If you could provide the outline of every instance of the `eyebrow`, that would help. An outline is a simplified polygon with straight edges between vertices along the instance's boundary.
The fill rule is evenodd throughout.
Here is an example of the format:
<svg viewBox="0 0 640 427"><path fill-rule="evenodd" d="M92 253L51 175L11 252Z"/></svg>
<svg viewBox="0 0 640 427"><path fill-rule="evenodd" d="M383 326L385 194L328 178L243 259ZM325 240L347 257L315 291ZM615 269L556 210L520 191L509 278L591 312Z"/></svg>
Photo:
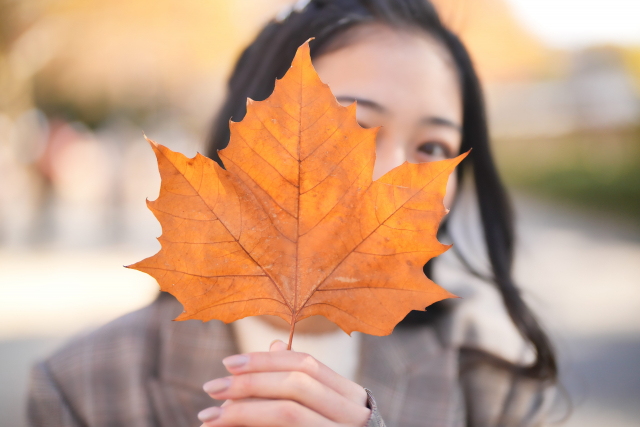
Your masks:
<svg viewBox="0 0 640 427"><path fill-rule="evenodd" d="M371 109L383 114L388 114L388 110L382 105L372 100L354 97L352 96L340 96L336 98L340 103L349 103L357 102L358 106L363 106ZM448 119L437 116L427 116L422 119L421 123L429 125L435 125L449 127L461 132L462 132L462 127L458 124Z"/></svg>
<svg viewBox="0 0 640 427"><path fill-rule="evenodd" d="M370 108L384 114L388 114L388 110L380 104L374 101L366 99L349 96L341 96L336 98L338 102L345 103L350 103L357 102L358 105Z"/></svg>
<svg viewBox="0 0 640 427"><path fill-rule="evenodd" d="M422 123L449 127L454 129L461 133L462 133L462 126L457 124L450 120L442 117L434 116L429 116L431 117L426 117L421 120Z"/></svg>

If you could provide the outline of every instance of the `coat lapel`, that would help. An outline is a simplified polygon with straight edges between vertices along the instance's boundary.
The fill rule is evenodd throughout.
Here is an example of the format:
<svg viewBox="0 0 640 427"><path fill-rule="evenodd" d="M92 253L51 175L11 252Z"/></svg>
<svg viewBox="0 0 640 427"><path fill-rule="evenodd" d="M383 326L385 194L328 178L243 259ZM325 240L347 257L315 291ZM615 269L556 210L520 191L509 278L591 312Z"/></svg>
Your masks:
<svg viewBox="0 0 640 427"><path fill-rule="evenodd" d="M454 412L461 407L459 400L457 351L452 347L444 345L433 327L398 328L387 337L363 336L357 382L373 392L386 425L409 427L413 426L448 427L456 425L465 416ZM154 411L157 415L156 424L162 427L188 427L201 425L195 415L204 408L223 403L211 399L201 390L205 381L229 375L220 361L225 357L239 353L231 327L218 321L204 323L193 320L181 322L171 321L182 312L181 306L174 298L164 298L158 317L160 326L157 344L153 347L157 352L155 372L147 382L148 391Z"/></svg>
<svg viewBox="0 0 640 427"><path fill-rule="evenodd" d="M147 386L154 410L157 415L156 424L162 427L188 427L201 425L196 416L199 411L207 407L223 403L212 399L202 389L202 385L209 380L229 375L221 362L222 359L238 352L231 328L219 321L211 321L204 323L194 320L176 322L171 320L181 313L182 307L174 298L167 298L163 303L162 313L159 317L160 327L158 338L156 365L156 373L148 381Z"/></svg>
<svg viewBox="0 0 640 427"><path fill-rule="evenodd" d="M359 383L373 392L382 416L386 424L392 426L432 426L436 427L457 425L462 414L454 413L459 406L455 404L458 393L457 352L452 348L445 347L439 339L434 327L417 327L413 328L398 328L390 335L385 337L363 336Z"/></svg>

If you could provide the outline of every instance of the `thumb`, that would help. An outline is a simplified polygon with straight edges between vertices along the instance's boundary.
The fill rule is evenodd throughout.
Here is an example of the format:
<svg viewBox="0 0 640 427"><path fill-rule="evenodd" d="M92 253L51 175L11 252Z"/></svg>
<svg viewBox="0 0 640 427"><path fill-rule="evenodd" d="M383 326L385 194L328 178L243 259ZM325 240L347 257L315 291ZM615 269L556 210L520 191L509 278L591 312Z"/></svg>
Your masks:
<svg viewBox="0 0 640 427"><path fill-rule="evenodd" d="M273 341L270 345L269 351L271 352L276 351L286 351L287 349L287 344L282 341L277 339Z"/></svg>

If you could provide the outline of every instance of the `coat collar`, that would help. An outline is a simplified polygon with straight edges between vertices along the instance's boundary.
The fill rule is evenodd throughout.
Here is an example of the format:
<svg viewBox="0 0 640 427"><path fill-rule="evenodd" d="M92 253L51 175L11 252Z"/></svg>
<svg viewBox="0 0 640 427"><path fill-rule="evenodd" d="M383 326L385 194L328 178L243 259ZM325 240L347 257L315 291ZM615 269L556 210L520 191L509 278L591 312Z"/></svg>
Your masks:
<svg viewBox="0 0 640 427"><path fill-rule="evenodd" d="M402 420L409 420L425 406L412 402L411 390L418 388L420 399L442 402L452 401L450 394L457 377L457 353L444 345L433 327L399 328L387 337L363 336L357 382L373 391L384 419L391 425L408 424ZM225 357L236 354L238 350L232 328L218 321L201 322L193 320L180 322L169 320L178 316L183 308L174 298L163 298L158 312L159 338L156 366L156 376L149 381L150 393L155 412L160 414L159 425L182 425L181 419L193 421L196 413L205 407L220 403L212 401L202 390L202 386L206 381L228 375L221 361ZM444 403L429 407L430 416L440 419L448 419L450 410L449 404Z"/></svg>
<svg viewBox="0 0 640 427"><path fill-rule="evenodd" d="M426 425L447 426L452 424L456 414L459 390L457 386L458 368L456 349L444 345L435 326L421 326L409 328L398 328L390 335L385 337L365 336L363 340L360 370L357 382L372 391L376 398L378 408L387 425L420 426Z"/></svg>
<svg viewBox="0 0 640 427"><path fill-rule="evenodd" d="M182 321L172 321L183 311L179 302L172 297L164 300L157 320L160 324L159 339L159 353L157 359L157 377L161 382L170 383L201 392L204 383L213 379L228 375L228 373L222 364L221 360L238 352L233 333L231 328L220 321L214 320L205 323L196 320Z"/></svg>

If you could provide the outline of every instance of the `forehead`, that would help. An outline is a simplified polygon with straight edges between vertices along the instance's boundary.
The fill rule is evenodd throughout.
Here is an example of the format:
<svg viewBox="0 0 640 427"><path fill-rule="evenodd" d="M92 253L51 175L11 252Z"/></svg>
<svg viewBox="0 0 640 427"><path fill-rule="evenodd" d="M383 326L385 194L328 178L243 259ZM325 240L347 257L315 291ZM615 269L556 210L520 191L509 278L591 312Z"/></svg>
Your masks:
<svg viewBox="0 0 640 427"><path fill-rule="evenodd" d="M314 65L321 79L330 86L336 96L345 95L371 99L398 113L403 113L407 110L422 114L444 114L453 119L459 119L461 112L461 95L457 73L450 54L441 44L423 31L398 30L379 24L363 25L344 34L345 39L333 50L321 55L314 60Z"/></svg>

